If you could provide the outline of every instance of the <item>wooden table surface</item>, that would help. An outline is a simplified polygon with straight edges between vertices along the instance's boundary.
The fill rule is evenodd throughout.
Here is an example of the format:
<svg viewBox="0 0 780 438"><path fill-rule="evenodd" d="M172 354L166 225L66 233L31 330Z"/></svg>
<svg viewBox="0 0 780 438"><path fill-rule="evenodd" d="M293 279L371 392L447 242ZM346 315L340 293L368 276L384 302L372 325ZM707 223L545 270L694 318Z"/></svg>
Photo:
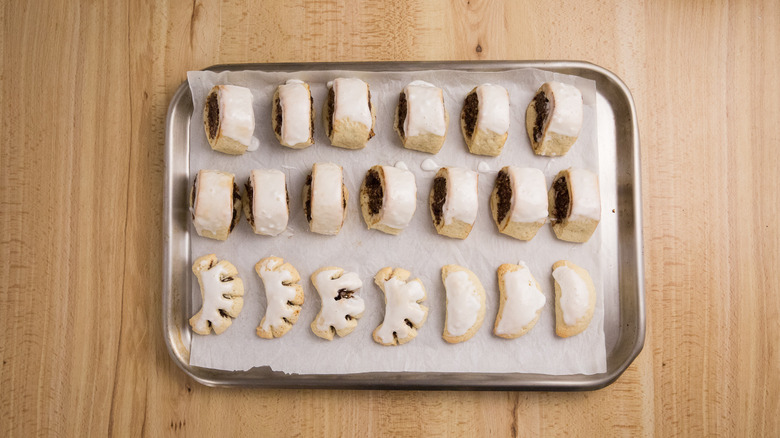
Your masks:
<svg viewBox="0 0 780 438"><path fill-rule="evenodd" d="M346 1L175 0L31 1L11 0L1 8L0 70L3 140L0 150L0 328L0 436L60 435L354 435L365 436L445 435L712 435L767 436L780 434L780 240L778 215L780 203L780 7L777 1L579 1L563 6L546 2L448 1L416 2L368 1L358 6ZM641 136L648 325L644 351L617 382L603 390L583 393L432 392L220 389L205 388L185 376L168 357L161 332L163 137L167 105L187 72L219 63L302 61L501 60L573 59L594 62L618 74L631 89L637 106Z"/></svg>

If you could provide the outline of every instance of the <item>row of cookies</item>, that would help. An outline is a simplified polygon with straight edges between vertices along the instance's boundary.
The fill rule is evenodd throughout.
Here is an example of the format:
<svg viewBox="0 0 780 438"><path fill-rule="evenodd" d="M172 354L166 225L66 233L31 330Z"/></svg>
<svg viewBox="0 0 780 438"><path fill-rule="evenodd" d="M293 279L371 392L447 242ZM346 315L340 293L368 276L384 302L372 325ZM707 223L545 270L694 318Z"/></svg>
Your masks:
<svg viewBox="0 0 780 438"><path fill-rule="evenodd" d="M223 333L238 316L243 306L244 287L235 265L212 254L198 258L192 266L199 283L203 306L189 321L194 332L203 335ZM385 312L383 321L373 332L374 341L385 346L401 345L414 339L427 318L428 308L422 304L426 297L426 290L420 278L410 279L410 272L400 268L385 267L375 275L374 280L385 296ZM335 267L324 267L311 274L311 281L320 297L322 307L310 326L314 334L327 340L348 335L355 329L365 310L365 303L358 294L363 284L358 274ZM503 264L497 269L500 297L493 332L496 336L509 339L517 338L529 332L539 319L547 300L540 286L526 265ZM260 260L254 267L263 284L266 298L266 311L256 330L258 337L270 339L284 336L298 320L305 298L298 271L283 259L272 256ZM481 327L486 314L486 292L478 277L469 269L456 265L446 265L440 270L446 296L446 315L442 337L448 343L460 343L469 340ZM576 336L587 328L593 316L596 300L595 286L588 272L570 261L560 260L552 266L555 294L555 329L558 337Z"/></svg>
<svg viewBox="0 0 780 438"><path fill-rule="evenodd" d="M498 172L490 199L492 215L499 232L520 240L531 240L550 217L555 234L559 239L572 242L586 242L599 224L601 211L600 196L597 174L584 169L572 168L558 172L548 191L543 173L538 169L506 166ZM242 196L233 174L214 170L200 170L194 180L189 199L194 228L200 236L225 241L240 219L242 208L255 234L275 236L286 230L289 214L289 198L285 173L272 169L257 169L251 171ZM363 218L368 228L396 235L407 227L416 211L417 187L414 174L407 169L393 166L375 165L367 171L360 189L360 205ZM429 208L434 226L439 234L465 240L477 219L479 174L471 170L455 167L443 167L436 173L429 195ZM339 233L346 218L349 195L341 166L331 163L315 163L305 181L302 195L304 212L311 232L334 236Z"/></svg>
<svg viewBox="0 0 780 438"><path fill-rule="evenodd" d="M539 155L557 156L566 154L577 138L582 127L583 105L581 91L574 86L558 82L546 82L539 88L526 110L526 128L534 152ZM445 106L442 89L427 82L416 80L406 85L400 93L393 126L405 148L435 154L439 152L446 138L449 115ZM229 154L242 154L248 150L256 150L258 141L253 136L255 121L252 91L248 88L232 85L217 85L211 89L204 104L203 117L206 136L212 149ZM328 95L322 111L326 134L333 146L351 149L362 149L374 135L376 112L372 104L369 84L358 78L337 78L328 83ZM510 121L510 101L508 91L500 85L482 84L471 90L465 97L460 119L461 131L470 152L477 155L499 156L508 137ZM292 78L275 89L272 105L271 122L273 130L280 144L293 149L306 148L314 143L315 103L308 83Z"/></svg>

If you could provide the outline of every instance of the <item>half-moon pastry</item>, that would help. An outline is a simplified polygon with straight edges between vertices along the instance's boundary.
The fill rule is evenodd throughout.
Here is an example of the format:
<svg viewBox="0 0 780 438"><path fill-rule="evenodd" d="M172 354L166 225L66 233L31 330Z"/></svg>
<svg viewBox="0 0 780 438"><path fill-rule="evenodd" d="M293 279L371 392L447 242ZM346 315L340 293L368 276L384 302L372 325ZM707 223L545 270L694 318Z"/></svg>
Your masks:
<svg viewBox="0 0 780 438"><path fill-rule="evenodd" d="M562 171L557 174L548 193L549 214L552 222L552 227L558 239L571 242L587 242L599 224L601 213L601 206L598 176L594 173L585 169L571 168Z"/></svg>
<svg viewBox="0 0 780 438"><path fill-rule="evenodd" d="M326 134L334 146L350 149L361 149L365 147L368 140L374 136L375 110L371 103L371 96L369 86L366 82L356 78L338 78L328 83L328 95L323 110L323 115Z"/></svg>
<svg viewBox="0 0 780 438"><path fill-rule="evenodd" d="M234 174L213 170L200 170L196 176L190 194L190 208L194 226L198 235L217 240L226 240L240 219L240 214L242 201L238 186L234 183Z"/></svg>
<svg viewBox="0 0 780 438"><path fill-rule="evenodd" d="M283 172L273 169L256 169L251 171L250 176L245 185L245 190L243 198L243 210L254 233L263 235L276 236L286 229L289 217L289 200L286 183L286 176Z"/></svg>
<svg viewBox="0 0 780 438"><path fill-rule="evenodd" d="M349 197L349 193L343 182L343 172L342 167L332 163L314 163L311 174L307 177L303 191L303 206L310 231L320 234L329 235L334 235L338 234L346 217L346 207Z"/></svg>
<svg viewBox="0 0 780 438"><path fill-rule="evenodd" d="M473 272L461 266L455 265L447 265L442 268L441 274L446 293L446 314L443 335L443 339L450 343L459 343L468 340L478 331L485 317L486 304L486 296L484 288L479 280Z"/></svg>
<svg viewBox="0 0 780 438"><path fill-rule="evenodd" d="M286 334L297 321L304 301L304 294L303 287L299 284L300 276L297 270L289 263L285 263L282 258L272 256L261 259L255 266L255 271L262 281L265 290L266 304L265 314L256 329L257 336L267 339L277 338Z"/></svg>
<svg viewBox="0 0 780 438"><path fill-rule="evenodd" d="M593 282L588 272L570 261L562 260L554 263L552 275L554 279L555 297L556 334L561 337L568 337L576 335L584 331L592 321L596 300L596 294Z"/></svg>
<svg viewBox="0 0 780 438"><path fill-rule="evenodd" d="M490 200L490 204L493 218L500 232L520 240L531 240L536 234L538 230L545 222L548 216L548 199L546 182L543 174L539 169L510 166L506 166L499 171Z"/></svg>
<svg viewBox="0 0 780 438"><path fill-rule="evenodd" d="M193 331L201 335L209 335L212 331L218 335L225 331L232 323L233 318L237 318L243 307L244 286L236 268L233 264L225 260L219 261L214 253L196 259L192 267L192 272L196 275L200 289L202 301L202 308L188 321Z"/></svg>
<svg viewBox="0 0 780 438"><path fill-rule="evenodd" d="M390 234L397 235L408 226L416 210L416 195L417 191L414 174L408 170L390 166L375 165L367 172L360 191L360 201L363 218L369 229L375 229Z"/></svg>
<svg viewBox="0 0 780 438"><path fill-rule="evenodd" d="M546 303L546 297L542 292L539 284L524 263L520 261L519 265L507 264L502 264L497 271L500 295L499 308L493 331L496 336L508 339L513 339L521 336L530 331L539 320L543 308Z"/></svg>
<svg viewBox="0 0 780 438"><path fill-rule="evenodd" d="M548 82L542 85L529 105L526 112L526 126L530 141L536 155L559 156L566 154L577 139L582 126L583 114L583 105L581 91L574 86L557 82Z"/></svg>
<svg viewBox="0 0 780 438"><path fill-rule="evenodd" d="M405 148L434 154L438 153L445 141L449 117L444 104L442 89L423 81L413 81L406 86L400 94L399 101L395 114L394 127L400 138L402 143Z"/></svg>
<svg viewBox="0 0 780 438"><path fill-rule="evenodd" d="M284 84L278 86L273 96L272 117L272 126L275 134L281 145L295 149L303 149L314 143L314 121L315 113L309 85L301 80L291 79Z"/></svg>
<svg viewBox="0 0 780 438"><path fill-rule="evenodd" d="M442 167L437 173L429 197L430 210L434 225L439 234L459 239L465 239L469 234L477 217L478 205L478 173L467 169L452 167Z"/></svg>
<svg viewBox="0 0 780 438"><path fill-rule="evenodd" d="M251 92L248 88L231 85L218 85L213 87L207 97L203 112L204 126L208 142L213 150L233 155L241 155L248 150L252 151L258 149L259 141L253 137L255 125L255 118L253 108L253 97Z"/></svg>
<svg viewBox="0 0 780 438"><path fill-rule="evenodd" d="M509 96L507 90L501 86L489 84L484 84L476 87L466 96L461 116L461 128L465 142L472 154L491 156L498 156L501 152L507 139L510 122Z"/></svg>

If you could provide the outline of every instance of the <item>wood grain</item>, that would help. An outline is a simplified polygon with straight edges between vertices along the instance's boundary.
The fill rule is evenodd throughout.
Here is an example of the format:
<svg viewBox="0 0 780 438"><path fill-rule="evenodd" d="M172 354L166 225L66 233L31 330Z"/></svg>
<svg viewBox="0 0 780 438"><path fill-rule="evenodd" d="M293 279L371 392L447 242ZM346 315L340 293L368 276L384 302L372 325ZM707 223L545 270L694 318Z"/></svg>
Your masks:
<svg viewBox="0 0 780 438"><path fill-rule="evenodd" d="M1 6L0 83L4 140L0 146L0 328L0 436L61 435L355 435L359 436L702 435L772 436L780 434L780 274L778 146L780 142L780 7L776 1L685 1L624 2L617 0L567 2L435 1L431 2L194 0L54 2L12 0ZM471 60L481 59L583 59L615 71L631 87L638 110L642 146L648 333L644 351L616 383L598 392L578 393L312 391L211 389L189 380L167 356L161 331L161 227L164 123L167 104L188 71L219 63L304 61Z"/></svg>

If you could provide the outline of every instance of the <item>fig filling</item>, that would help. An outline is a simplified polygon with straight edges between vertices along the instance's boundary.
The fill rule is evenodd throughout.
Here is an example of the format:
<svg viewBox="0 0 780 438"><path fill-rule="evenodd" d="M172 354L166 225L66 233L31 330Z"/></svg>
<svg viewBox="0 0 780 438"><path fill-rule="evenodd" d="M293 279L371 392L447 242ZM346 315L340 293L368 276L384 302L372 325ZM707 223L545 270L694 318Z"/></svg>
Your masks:
<svg viewBox="0 0 780 438"><path fill-rule="evenodd" d="M369 113L371 113L372 109L371 98L371 94L369 89L368 94L368 103ZM368 138L369 140L375 136L374 129L373 131L373 126L369 126L369 133Z"/></svg>
<svg viewBox="0 0 780 438"><path fill-rule="evenodd" d="M478 103L479 105L478 97L476 92L469 93L465 100L462 116L462 120L463 120L467 137L472 138L476 126L478 110Z"/></svg>
<svg viewBox="0 0 780 438"><path fill-rule="evenodd" d="M193 184L190 195L190 209L192 218L194 221L195 215L194 216L196 202L197 180L198 176L197 173L194 179Z"/></svg>
<svg viewBox="0 0 780 438"><path fill-rule="evenodd" d="M404 125L407 114L407 102L405 93L402 91L399 96L398 113L398 124L397 128L401 135L401 136L405 138Z"/></svg>
<svg viewBox="0 0 780 438"><path fill-rule="evenodd" d="M570 195L565 176L559 178L553 183L552 188L554 192L554 202L552 214L555 224L569 217L570 199Z"/></svg>
<svg viewBox="0 0 780 438"><path fill-rule="evenodd" d="M310 93L310 138L313 138L314 132L314 102L313 98Z"/></svg>
<svg viewBox="0 0 780 438"><path fill-rule="evenodd" d="M512 191L510 177L506 171L502 170L498 174L496 182L497 198L497 220L499 224L503 222L507 215L511 207Z"/></svg>
<svg viewBox="0 0 780 438"><path fill-rule="evenodd" d="M282 109L279 96L275 100L276 113L275 122L276 122L275 131L278 136L281 136L283 119Z"/></svg>
<svg viewBox="0 0 780 438"><path fill-rule="evenodd" d="M237 224L240 218L241 195L238 187L234 182L233 187L233 214L230 227L228 232L232 232L234 228Z"/></svg>
<svg viewBox="0 0 780 438"><path fill-rule="evenodd" d="M535 126L534 124L533 132L534 142L539 143L542 139L544 126L550 111L550 102L544 91L540 91L534 98L534 106L536 113Z"/></svg>
<svg viewBox="0 0 780 438"><path fill-rule="evenodd" d="M338 289L338 294L335 298L336 302L342 299L350 299L352 298L355 291L351 291L343 288L339 290Z"/></svg>
<svg viewBox="0 0 780 438"><path fill-rule="evenodd" d="M254 228L255 223L253 213L253 187L251 183L251 178L248 178L245 184L245 188L247 192L249 203L248 214L248 218L250 225Z"/></svg>
<svg viewBox="0 0 780 438"><path fill-rule="evenodd" d="M435 224L438 225L441 223L443 212L443 207L446 200L446 179L443 177L437 177L434 179L433 192L433 199L431 203L431 207L434 218Z"/></svg>
<svg viewBox="0 0 780 438"><path fill-rule="evenodd" d="M326 130L327 128L327 135L330 136L332 132L333 126L334 108L335 94L332 86L329 90L327 100L327 109L328 113Z"/></svg>
<svg viewBox="0 0 780 438"><path fill-rule="evenodd" d="M206 103L206 112L208 127L208 131L209 139L214 140L212 139L216 138L219 126L219 107L217 93L213 92L208 95Z"/></svg>
<svg viewBox="0 0 780 438"><path fill-rule="evenodd" d="M311 213L311 192L312 176L313 175L309 174L306 179L304 189L305 202L304 205L304 211L308 222L311 222L312 218Z"/></svg>
<svg viewBox="0 0 780 438"><path fill-rule="evenodd" d="M365 187L368 198L368 210L371 215L377 215L381 209L383 204L383 190L378 172L372 169L367 172L365 182Z"/></svg>

